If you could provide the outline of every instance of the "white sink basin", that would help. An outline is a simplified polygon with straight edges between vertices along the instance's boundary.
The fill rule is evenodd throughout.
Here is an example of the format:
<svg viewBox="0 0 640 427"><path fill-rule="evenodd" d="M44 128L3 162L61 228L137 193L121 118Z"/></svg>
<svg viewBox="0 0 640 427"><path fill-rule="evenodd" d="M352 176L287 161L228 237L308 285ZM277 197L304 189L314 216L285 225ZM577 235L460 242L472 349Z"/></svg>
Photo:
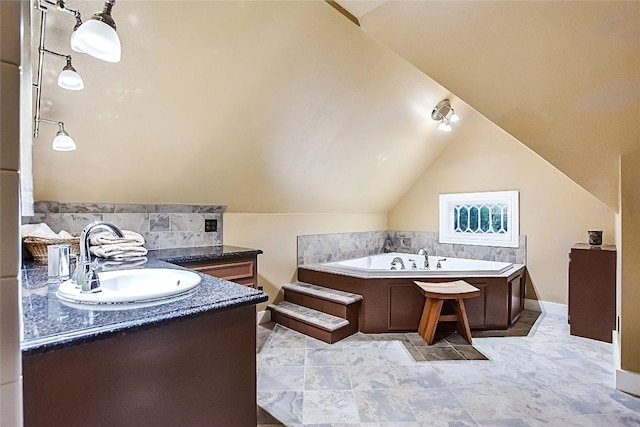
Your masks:
<svg viewBox="0 0 640 427"><path fill-rule="evenodd" d="M58 298L66 302L76 304L103 305L112 305L112 309L123 308L133 308L130 304L137 306L150 305L140 303L162 303L164 300L184 294L196 288L200 283L201 277L192 271L162 268L146 268L101 272L97 273L101 284L99 292L89 293L84 293L70 280L62 282L56 294ZM120 305L126 305L126 307L116 307Z"/></svg>

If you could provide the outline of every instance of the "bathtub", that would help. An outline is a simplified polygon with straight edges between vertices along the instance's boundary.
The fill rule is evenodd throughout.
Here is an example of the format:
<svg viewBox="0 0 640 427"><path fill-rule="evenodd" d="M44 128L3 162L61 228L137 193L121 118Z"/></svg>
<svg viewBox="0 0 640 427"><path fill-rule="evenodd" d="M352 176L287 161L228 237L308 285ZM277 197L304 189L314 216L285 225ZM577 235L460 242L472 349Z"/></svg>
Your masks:
<svg viewBox="0 0 640 427"><path fill-rule="evenodd" d="M501 275L514 267L512 263L434 256L429 256L429 269L424 269L424 255L400 253L388 253L359 258L320 264L324 268L338 272L360 276L373 277L447 277ZM396 257L402 259L405 269L401 269L400 264L396 265L396 270L391 269L392 260ZM442 268L436 268L439 260Z"/></svg>
<svg viewBox="0 0 640 427"><path fill-rule="evenodd" d="M447 257L429 256L430 269L424 269L424 255L397 253L388 253L347 260L298 266L297 277L299 281L361 295L362 299L358 314L359 331L367 333L378 333L417 330L425 302L424 296L417 290L414 281L441 282L464 280L480 290L480 296L466 299L464 303L471 328L475 330L492 329L506 329L517 320L524 307L525 289L525 265ZM406 270L390 270L391 262L396 257L402 258ZM436 268L438 260L442 260L440 269ZM416 269L411 268L415 260Z"/></svg>

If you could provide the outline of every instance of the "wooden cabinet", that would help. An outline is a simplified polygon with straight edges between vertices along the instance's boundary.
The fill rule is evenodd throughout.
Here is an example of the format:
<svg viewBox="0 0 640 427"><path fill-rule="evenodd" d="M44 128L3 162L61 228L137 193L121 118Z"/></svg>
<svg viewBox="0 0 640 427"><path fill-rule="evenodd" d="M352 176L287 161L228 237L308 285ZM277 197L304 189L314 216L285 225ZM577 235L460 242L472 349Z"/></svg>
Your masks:
<svg viewBox="0 0 640 427"><path fill-rule="evenodd" d="M569 267L569 299L568 310L571 335L579 336L607 342L612 342L612 332L616 327L616 248L612 245L605 245L594 247L587 244L576 244L571 249Z"/></svg>
<svg viewBox="0 0 640 427"><path fill-rule="evenodd" d="M258 287L257 278L257 255L246 256L190 262L178 263L180 266L206 274L240 284L256 288Z"/></svg>
<svg viewBox="0 0 640 427"><path fill-rule="evenodd" d="M61 348L31 355L23 355L24 426L33 426L257 426L256 389L256 335L255 306L248 305L228 310L181 318L152 327L135 329L106 338L71 346L60 345Z"/></svg>

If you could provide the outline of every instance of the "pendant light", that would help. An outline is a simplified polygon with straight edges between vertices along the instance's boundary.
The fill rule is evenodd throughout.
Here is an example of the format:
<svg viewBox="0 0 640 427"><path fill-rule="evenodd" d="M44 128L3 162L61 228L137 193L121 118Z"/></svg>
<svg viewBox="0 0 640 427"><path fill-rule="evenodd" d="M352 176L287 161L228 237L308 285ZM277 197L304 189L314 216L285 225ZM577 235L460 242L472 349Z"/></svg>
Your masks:
<svg viewBox="0 0 640 427"><path fill-rule="evenodd" d="M116 25L111 15L111 10L116 0L106 0L103 11L95 13L92 18L80 25L72 34L70 43L73 50L76 51L86 53L96 58L109 62L119 62L121 58L121 46L119 38L116 32Z"/></svg>
<svg viewBox="0 0 640 427"><path fill-rule="evenodd" d="M56 135L54 139L52 144L52 148L57 151L71 151L76 150L76 145L74 141L64 129L64 125L63 122L58 122L59 130Z"/></svg>
<svg viewBox="0 0 640 427"><path fill-rule="evenodd" d="M71 57L67 57L67 64L59 75L58 80L58 85L64 89L73 90L81 90L85 87L82 79L80 75L76 72L75 68L71 65Z"/></svg>

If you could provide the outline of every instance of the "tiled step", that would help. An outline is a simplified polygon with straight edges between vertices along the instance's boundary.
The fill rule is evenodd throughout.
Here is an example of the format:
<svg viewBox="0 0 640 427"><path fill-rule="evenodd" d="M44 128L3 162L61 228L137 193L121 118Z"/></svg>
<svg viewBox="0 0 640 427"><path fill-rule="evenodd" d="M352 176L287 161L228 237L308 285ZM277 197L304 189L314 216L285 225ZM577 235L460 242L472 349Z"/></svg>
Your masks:
<svg viewBox="0 0 640 427"><path fill-rule="evenodd" d="M284 300L303 306L346 319L357 327L358 321L358 314L360 303L362 296L307 283L298 282L283 285L284 295Z"/></svg>
<svg viewBox="0 0 640 427"><path fill-rule="evenodd" d="M271 319L277 323L297 331L328 343L333 343L354 333L357 332L357 325L351 324L348 320L307 307L302 306L288 301L283 301L277 304L267 306L271 313Z"/></svg>
<svg viewBox="0 0 640 427"><path fill-rule="evenodd" d="M324 299L345 305L349 305L362 300L362 296L357 294L346 292L299 281L293 283L285 284L281 287L287 291L291 291Z"/></svg>
<svg viewBox="0 0 640 427"><path fill-rule="evenodd" d="M316 310L286 301L283 301L278 304L270 305L268 307L272 312L272 316L274 311L324 330L331 332L340 328L348 325L349 323L346 319L335 316Z"/></svg>

